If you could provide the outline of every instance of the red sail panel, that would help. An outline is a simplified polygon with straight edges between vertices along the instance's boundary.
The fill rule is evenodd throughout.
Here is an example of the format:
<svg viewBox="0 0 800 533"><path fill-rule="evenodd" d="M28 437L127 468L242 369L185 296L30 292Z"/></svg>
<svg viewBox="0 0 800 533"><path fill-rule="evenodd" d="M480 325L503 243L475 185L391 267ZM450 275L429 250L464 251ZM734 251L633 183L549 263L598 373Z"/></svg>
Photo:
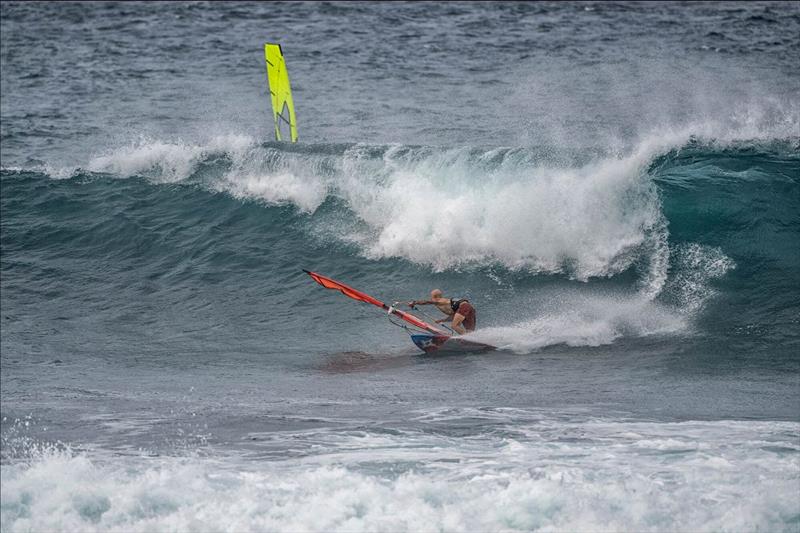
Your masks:
<svg viewBox="0 0 800 533"><path fill-rule="evenodd" d="M366 302L388 311L390 307L384 303L364 293L332 279L307 270L302 270L306 273L315 281L324 287L330 289L338 290L344 295L356 300ZM417 327L436 334L442 334L443 332L409 313L392 308L390 309L393 314Z"/></svg>
<svg viewBox="0 0 800 533"><path fill-rule="evenodd" d="M366 294L334 280L313 272L303 270L314 280L325 288L338 290L350 298L375 305L384 309L388 309L388 306L382 302Z"/></svg>

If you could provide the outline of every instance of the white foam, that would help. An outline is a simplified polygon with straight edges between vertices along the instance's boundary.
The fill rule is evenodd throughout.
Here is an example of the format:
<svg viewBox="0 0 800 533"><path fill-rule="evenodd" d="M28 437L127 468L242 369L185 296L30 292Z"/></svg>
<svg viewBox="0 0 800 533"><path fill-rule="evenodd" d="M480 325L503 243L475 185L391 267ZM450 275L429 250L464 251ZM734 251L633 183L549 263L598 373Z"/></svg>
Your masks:
<svg viewBox="0 0 800 533"><path fill-rule="evenodd" d="M359 433L352 438L337 432L284 434L293 447L306 445L312 456L268 462L216 457L104 458L51 450L26 463L2 464L2 531L252 531L619 531L623 530L762 531L792 530L800 510L797 489L800 478L797 441L800 424L785 422L697 422L665 424L604 421L561 422L545 417L530 425L513 423L513 438L495 431L466 438L451 438L435 433L402 433L392 436Z"/></svg>
<svg viewBox="0 0 800 533"><path fill-rule="evenodd" d="M207 143L191 143L179 141L165 141L143 137L129 145L114 149L105 154L92 157L86 168L93 172L104 172L118 175L122 177L144 176L161 183L173 183L189 178L202 160L210 155L217 154L235 157L240 157L250 149L255 141L249 136L231 134L213 137Z"/></svg>
<svg viewBox="0 0 800 533"><path fill-rule="evenodd" d="M308 213L314 212L324 201L327 196L327 186L312 177L302 177L290 172L282 173L260 174L253 173L243 174L237 174L235 179L230 179L230 173L226 174L229 179L217 183L215 188L229 193L238 198L255 198L274 205L283 204L291 204Z"/></svg>
<svg viewBox="0 0 800 533"><path fill-rule="evenodd" d="M625 157L611 157L579 167L559 166L511 155L492 168L481 165L481 159L493 158L492 150L476 156L466 149L456 149L431 155L421 159L407 152L387 153L377 178L374 165L364 164L358 147L346 154L343 175L334 183L335 191L369 228L366 234L354 236L354 240L364 243L366 255L373 258L399 257L430 266L437 271L468 265L498 263L510 269L525 269L535 272L566 272L578 279L613 275L631 266L639 257L639 250L650 240L662 240L665 229L655 186L642 172L657 148L644 147L636 153Z"/></svg>

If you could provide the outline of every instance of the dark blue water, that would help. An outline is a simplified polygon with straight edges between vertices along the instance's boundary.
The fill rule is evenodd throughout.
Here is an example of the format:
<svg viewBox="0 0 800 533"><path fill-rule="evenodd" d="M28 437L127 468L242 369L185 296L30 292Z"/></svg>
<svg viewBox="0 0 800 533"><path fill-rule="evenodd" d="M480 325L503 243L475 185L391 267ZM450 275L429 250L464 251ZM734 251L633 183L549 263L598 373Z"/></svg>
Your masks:
<svg viewBox="0 0 800 533"><path fill-rule="evenodd" d="M542 3L77 4L1 4L0 345L2 368L2 527L3 531L481 530L797 530L800 514L800 12L797 3L722 4ZM389 302L424 298L432 288L473 301L480 326L470 338L499 347L490 354L424 357L382 311L323 289L301 272L304 267L334 277ZM300 143L274 143L262 48L266 41L282 43L293 87Z"/></svg>

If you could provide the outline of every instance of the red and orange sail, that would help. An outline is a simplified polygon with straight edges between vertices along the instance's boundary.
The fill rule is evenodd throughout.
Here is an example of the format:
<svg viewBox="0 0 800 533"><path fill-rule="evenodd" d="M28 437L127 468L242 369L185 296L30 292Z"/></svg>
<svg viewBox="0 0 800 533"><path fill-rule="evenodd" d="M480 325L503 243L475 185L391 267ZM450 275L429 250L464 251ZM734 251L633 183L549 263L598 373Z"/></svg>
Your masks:
<svg viewBox="0 0 800 533"><path fill-rule="evenodd" d="M303 271L325 288L338 290L347 297L374 305L383 309L411 324L417 327L438 335L446 334L445 332L423 321L412 314L390 307L384 303L364 293L332 279L304 269Z"/></svg>

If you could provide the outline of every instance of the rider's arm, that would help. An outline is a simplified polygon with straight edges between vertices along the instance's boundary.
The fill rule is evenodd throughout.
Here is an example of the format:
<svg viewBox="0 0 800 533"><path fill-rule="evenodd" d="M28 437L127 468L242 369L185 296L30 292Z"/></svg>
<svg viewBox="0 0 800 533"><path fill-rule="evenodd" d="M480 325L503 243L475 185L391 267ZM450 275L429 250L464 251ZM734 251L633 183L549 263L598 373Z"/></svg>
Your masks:
<svg viewBox="0 0 800 533"><path fill-rule="evenodd" d="M414 300L412 301L407 303L408 306L413 307L417 305L428 305L436 303L431 300Z"/></svg>
<svg viewBox="0 0 800 533"><path fill-rule="evenodd" d="M460 324L465 320L465 316L459 313L455 313L453 316L453 321L451 327L453 330L460 334L465 334L466 330Z"/></svg>

